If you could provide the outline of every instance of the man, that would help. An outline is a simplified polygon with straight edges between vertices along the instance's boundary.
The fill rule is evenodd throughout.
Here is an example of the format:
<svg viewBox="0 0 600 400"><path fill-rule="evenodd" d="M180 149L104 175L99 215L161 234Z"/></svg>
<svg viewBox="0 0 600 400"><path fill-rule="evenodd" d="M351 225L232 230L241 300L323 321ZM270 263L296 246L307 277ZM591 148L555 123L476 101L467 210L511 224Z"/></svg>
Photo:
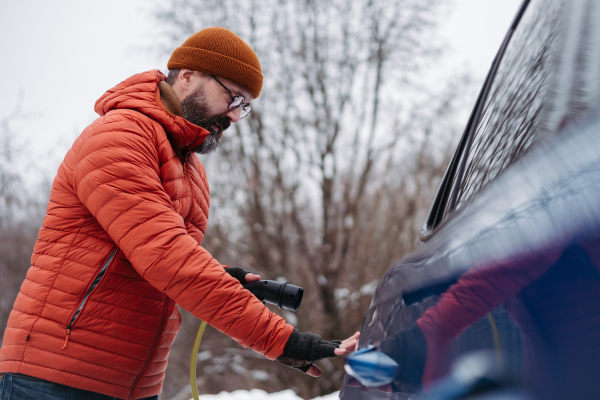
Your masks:
<svg viewBox="0 0 600 400"><path fill-rule="evenodd" d="M326 342L316 335L300 333L267 308L239 283L260 279L240 268L226 268L200 246L207 226L209 192L204 168L193 152L206 153L216 149L223 132L250 112L250 102L260 94L263 79L260 64L253 50L237 36L224 28L207 28L195 34L174 51L168 63L169 79L156 70L133 76L105 93L96 103L95 110L100 116L76 140L58 170L52 189L47 213L32 255L32 263L10 316L0 351L1 399L43 398L48 399L127 399L156 398L162 387L170 347L181 324L176 303L236 340L242 345L316 377L321 371L312 362L353 350L357 334L343 342Z"/></svg>

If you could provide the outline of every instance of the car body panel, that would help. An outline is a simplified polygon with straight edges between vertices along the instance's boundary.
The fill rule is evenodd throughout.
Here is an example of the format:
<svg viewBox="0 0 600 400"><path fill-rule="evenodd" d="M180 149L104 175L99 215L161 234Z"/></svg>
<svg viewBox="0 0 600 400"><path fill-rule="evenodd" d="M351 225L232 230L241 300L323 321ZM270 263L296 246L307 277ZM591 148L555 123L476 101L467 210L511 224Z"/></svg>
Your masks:
<svg viewBox="0 0 600 400"><path fill-rule="evenodd" d="M429 384L449 373L451 364L460 355L480 348L506 352L511 368L518 371L536 398L600 398L600 390L594 387L592 375L600 372L600 329L600 249L600 189L600 53L595 45L600 44L600 6L591 0L553 1L532 0L523 4L522 17L504 49L505 53L489 78L486 96L481 96L455 155L438 191L415 251L391 267L379 283L365 317L359 348L378 344L419 321L452 312L444 328L452 341L430 351L425 376ZM340 396L344 399L389 398L411 399L416 389L397 382L392 392L350 386L346 378ZM477 302L487 302L484 307L477 303L458 305L447 300L465 288ZM477 287L473 282L500 283L508 289L496 291L493 285Z"/></svg>

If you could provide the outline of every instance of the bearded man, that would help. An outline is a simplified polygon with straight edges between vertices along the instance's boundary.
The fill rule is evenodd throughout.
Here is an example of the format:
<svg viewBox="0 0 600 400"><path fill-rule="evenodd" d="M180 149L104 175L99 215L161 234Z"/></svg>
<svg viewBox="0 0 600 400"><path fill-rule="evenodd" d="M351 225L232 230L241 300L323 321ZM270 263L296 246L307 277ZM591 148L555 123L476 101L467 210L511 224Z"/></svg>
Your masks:
<svg viewBox="0 0 600 400"><path fill-rule="evenodd" d="M201 245L207 226L209 191L204 168L195 154L215 151L223 132L251 112L250 102L260 95L263 77L257 55L241 38L226 29L214 27L195 33L174 51L168 63L168 79L157 70L135 75L106 92L96 103L95 111L101 116L83 131L69 150L54 179L46 215L32 254L32 263L9 318L0 353L0 399L156 399L161 390L170 348L182 322L176 303L245 346L316 377L321 373L312 362L353 350L358 335L343 341L324 342L317 334L301 333L269 310L239 283L260 279L244 270L221 265Z"/></svg>

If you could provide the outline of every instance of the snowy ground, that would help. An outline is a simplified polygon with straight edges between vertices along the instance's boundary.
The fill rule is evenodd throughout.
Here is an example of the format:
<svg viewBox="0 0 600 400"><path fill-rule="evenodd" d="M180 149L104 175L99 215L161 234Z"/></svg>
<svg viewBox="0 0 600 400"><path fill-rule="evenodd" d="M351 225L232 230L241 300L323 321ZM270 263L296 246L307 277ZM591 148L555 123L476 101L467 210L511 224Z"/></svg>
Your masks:
<svg viewBox="0 0 600 400"><path fill-rule="evenodd" d="M256 389L249 390L251 391L240 390L232 392L224 392L214 395L200 395L199 400L244 400L248 399L259 400L302 400L291 390L287 390L274 393L268 393L264 391ZM315 398L314 400L337 400L340 392L335 392L328 395Z"/></svg>

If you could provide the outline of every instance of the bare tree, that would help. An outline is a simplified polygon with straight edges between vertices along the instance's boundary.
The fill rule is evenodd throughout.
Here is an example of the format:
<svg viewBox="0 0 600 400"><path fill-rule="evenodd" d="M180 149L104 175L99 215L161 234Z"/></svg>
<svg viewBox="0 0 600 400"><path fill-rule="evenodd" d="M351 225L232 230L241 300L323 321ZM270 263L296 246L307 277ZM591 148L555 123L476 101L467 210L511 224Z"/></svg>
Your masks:
<svg viewBox="0 0 600 400"><path fill-rule="evenodd" d="M0 326L5 327L13 304L22 282L30 265L30 260L33 247L43 217L45 198L34 194L24 181L22 168L25 167L22 156L25 152L15 143L15 135L11 128L11 123L20 116L20 110L18 106L10 115L0 121L0 273L2 277L0 281Z"/></svg>
<svg viewBox="0 0 600 400"><path fill-rule="evenodd" d="M265 78L263 91L246 122L231 128L224 138L219 155L204 160L211 183L211 226L203 244L223 263L255 268L265 278L282 278L305 288L305 300L297 316L282 314L303 331L312 331L328 338L343 338L360 328L364 311L379 277L396 260L412 249L427 207L438 184L451 139L457 135L453 118L459 92L467 81L463 79L433 91L418 83L424 67L436 59L440 51L432 39L439 0L352 1L330 0L200 1L170 0L155 12L166 32L162 50L169 51L193 33L205 27L218 25L231 29L245 39L259 55ZM210 355L199 370L211 378L221 373L225 379L203 379L200 384L202 392L257 387L273 390L292 387L305 399L337 390L342 378L341 360L324 362L324 377L317 381L260 359L211 334ZM176 380L188 366L187 361L171 356L168 378ZM193 329L186 328L176 343L174 353L180 344L191 347ZM166 381L165 398L178 385ZM265 371L271 377L263 382L256 370Z"/></svg>

